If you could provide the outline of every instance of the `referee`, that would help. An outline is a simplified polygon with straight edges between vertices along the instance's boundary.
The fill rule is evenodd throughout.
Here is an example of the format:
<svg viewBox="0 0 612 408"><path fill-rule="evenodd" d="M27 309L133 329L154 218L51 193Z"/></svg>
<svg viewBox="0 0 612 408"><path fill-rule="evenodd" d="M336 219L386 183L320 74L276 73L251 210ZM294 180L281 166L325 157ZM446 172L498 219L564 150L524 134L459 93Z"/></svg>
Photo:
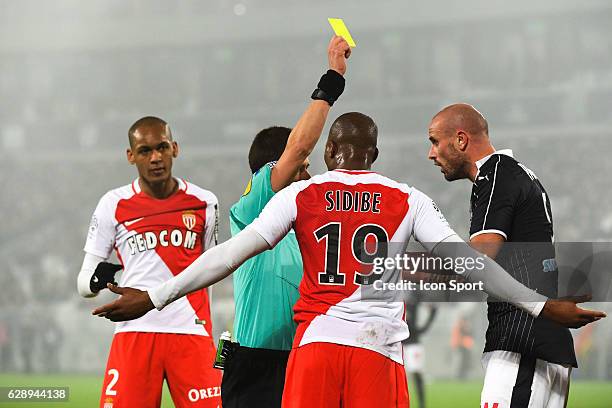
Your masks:
<svg viewBox="0 0 612 408"><path fill-rule="evenodd" d="M223 408L244 408L249 407L272 408L281 406L286 367L297 325L293 320L293 307L299 296L298 288L302 277L302 260L295 234L291 232L272 249L247 260L234 274L234 295L236 307L236 315L234 325L235 337L239 345L226 363L221 388ZM309 105L293 130L285 127L272 127L263 130L256 135L249 152L249 165L253 174L242 197L230 210L231 234L236 235L257 218L270 199L279 191L294 181L309 179L308 169L308 157L314 148L323 129L331 104L328 100L337 100L344 88L344 75L350 50L347 42L340 37L333 36L328 48L329 70L321 79ZM321 100L322 92L327 100Z"/></svg>
<svg viewBox="0 0 612 408"><path fill-rule="evenodd" d="M465 104L455 104L447 107L434 116L429 127L429 139L432 143L428 156L441 170L447 182L467 178L473 182L471 202L470 244L481 252L493 258L516 279L525 285L553 299L557 297L558 274L553 241L553 222L550 201L544 187L533 172L514 158L511 150L495 150L489 139L487 121L473 106ZM488 300L488 325L483 360L485 378L481 398L481 407L515 408L522 407L563 408L567 401L571 368L577 366L570 330L542 316L535 318L507 303ZM584 312L577 307L578 314Z"/></svg>

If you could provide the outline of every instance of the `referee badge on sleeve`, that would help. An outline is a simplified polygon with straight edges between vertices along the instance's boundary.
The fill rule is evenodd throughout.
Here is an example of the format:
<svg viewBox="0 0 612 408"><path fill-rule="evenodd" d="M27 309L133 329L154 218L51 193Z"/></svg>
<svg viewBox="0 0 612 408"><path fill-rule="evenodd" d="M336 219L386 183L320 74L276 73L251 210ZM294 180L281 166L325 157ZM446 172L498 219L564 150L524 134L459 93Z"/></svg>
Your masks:
<svg viewBox="0 0 612 408"><path fill-rule="evenodd" d="M252 186L252 178L251 178L248 183L246 187L244 193L243 191L243 196L245 196L250 193Z"/></svg>

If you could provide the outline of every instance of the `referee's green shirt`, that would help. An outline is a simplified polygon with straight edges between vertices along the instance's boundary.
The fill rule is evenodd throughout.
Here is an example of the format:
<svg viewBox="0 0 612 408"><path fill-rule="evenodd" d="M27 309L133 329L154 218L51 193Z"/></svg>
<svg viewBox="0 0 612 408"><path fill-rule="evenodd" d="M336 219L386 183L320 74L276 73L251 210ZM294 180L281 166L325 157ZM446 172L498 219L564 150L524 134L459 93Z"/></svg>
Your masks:
<svg viewBox="0 0 612 408"><path fill-rule="evenodd" d="M234 325L235 337L241 346L279 350L290 350L296 328L293 318L293 307L299 296L298 287L302 277L303 269L300 251L293 229L289 234L277 244L275 248L264 252L248 260L233 273L235 306L236 308ZM274 163L269 163L257 171L252 177L241 199L230 208L231 235L234 235L241 231L257 217L274 194L271 184L271 173Z"/></svg>

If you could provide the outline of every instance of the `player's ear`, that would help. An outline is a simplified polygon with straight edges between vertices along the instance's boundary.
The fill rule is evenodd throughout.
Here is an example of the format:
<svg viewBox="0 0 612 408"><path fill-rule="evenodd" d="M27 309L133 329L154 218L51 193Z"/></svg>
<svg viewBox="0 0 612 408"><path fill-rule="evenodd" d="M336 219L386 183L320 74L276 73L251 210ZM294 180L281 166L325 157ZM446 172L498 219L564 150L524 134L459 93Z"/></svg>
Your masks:
<svg viewBox="0 0 612 408"><path fill-rule="evenodd" d="M133 165L135 162L134 156L132 151L131 148L127 148L129 149L126 149L126 156L129 163Z"/></svg>
<svg viewBox="0 0 612 408"><path fill-rule="evenodd" d="M467 149L469 138L467 134L463 131L459 130L457 133L456 138L456 143L458 150L459 150L463 152Z"/></svg>
<svg viewBox="0 0 612 408"><path fill-rule="evenodd" d="M178 156L179 152L179 147L177 142L176 141L172 141L173 149L173 158L176 158Z"/></svg>
<svg viewBox="0 0 612 408"><path fill-rule="evenodd" d="M328 158L334 158L337 153L338 149L337 145L334 141L330 140L329 139L326 143L325 150L325 156Z"/></svg>
<svg viewBox="0 0 612 408"><path fill-rule="evenodd" d="M373 164L376 160L378 156L379 152L378 148L376 147L374 151L373 160L372 158L372 162Z"/></svg>

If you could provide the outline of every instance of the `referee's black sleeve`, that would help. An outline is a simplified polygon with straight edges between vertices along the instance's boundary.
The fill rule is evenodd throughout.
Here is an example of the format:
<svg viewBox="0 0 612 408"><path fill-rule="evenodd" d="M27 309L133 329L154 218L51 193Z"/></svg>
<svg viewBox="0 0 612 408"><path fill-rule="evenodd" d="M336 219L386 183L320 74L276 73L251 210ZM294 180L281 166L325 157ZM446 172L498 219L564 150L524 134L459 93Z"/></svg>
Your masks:
<svg viewBox="0 0 612 408"><path fill-rule="evenodd" d="M472 190L471 205L472 215L470 229L470 240L481 233L496 233L508 240L520 194L520 188L510 168L510 164L499 155L494 155L481 167L480 172L477 176Z"/></svg>

